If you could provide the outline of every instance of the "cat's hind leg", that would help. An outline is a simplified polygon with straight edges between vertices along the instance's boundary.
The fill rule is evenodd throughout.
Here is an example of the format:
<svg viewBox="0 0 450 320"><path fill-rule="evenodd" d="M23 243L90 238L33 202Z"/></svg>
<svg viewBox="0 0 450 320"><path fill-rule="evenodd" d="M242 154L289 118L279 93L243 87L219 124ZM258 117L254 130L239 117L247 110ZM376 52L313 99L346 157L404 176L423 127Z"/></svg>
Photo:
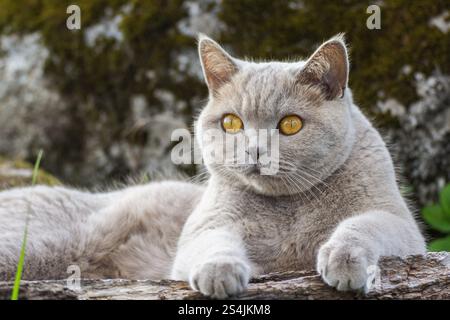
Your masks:
<svg viewBox="0 0 450 320"><path fill-rule="evenodd" d="M118 200L112 201L110 205L89 216L83 227L83 235L80 239L77 261L80 265L85 277L116 277L140 279L160 279L168 277L175 254L178 239L185 222L199 201L203 193L203 187L189 183L173 181L151 183L147 185L131 187L123 192Z"/></svg>
<svg viewBox="0 0 450 320"><path fill-rule="evenodd" d="M28 219L28 228L25 259L22 279L55 279L67 277L67 267L72 261L73 245L77 240L82 223L86 220L90 213L100 209L107 203L103 196L61 187L34 186L36 187L16 188L0 192L0 280L10 280L14 278L23 240L25 228Z"/></svg>

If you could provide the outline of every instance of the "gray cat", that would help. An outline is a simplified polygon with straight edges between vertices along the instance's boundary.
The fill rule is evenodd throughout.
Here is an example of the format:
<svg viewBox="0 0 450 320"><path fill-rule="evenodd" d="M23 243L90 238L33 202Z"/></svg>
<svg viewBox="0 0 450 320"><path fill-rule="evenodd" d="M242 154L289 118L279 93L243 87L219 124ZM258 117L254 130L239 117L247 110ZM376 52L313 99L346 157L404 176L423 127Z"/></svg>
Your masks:
<svg viewBox="0 0 450 320"><path fill-rule="evenodd" d="M199 53L210 94L209 101L196 123L196 135L201 138L210 129L221 130L223 135L246 135L246 129L276 129L280 132L278 170L275 175L262 175L260 163L227 165L216 163L206 164L211 177L205 186L176 181L157 182L108 193L90 193L64 188L34 187L0 192L0 278L13 279L18 258L26 217L30 213L29 236L24 272L25 279L65 278L68 265L79 265L82 277L98 278L113 277L187 280L194 289L208 296L221 299L244 292L250 277L267 272L316 268L326 283L340 290L354 290L367 289L368 270L384 255L402 256L425 253L425 242L413 217L399 191L391 158L381 137L353 102L350 90L347 86L349 67L346 45L341 35L324 42L307 61L256 63L233 58L211 39L201 35L199 42ZM268 151L257 145L251 155L257 160ZM218 141L199 139L201 150Z"/></svg>

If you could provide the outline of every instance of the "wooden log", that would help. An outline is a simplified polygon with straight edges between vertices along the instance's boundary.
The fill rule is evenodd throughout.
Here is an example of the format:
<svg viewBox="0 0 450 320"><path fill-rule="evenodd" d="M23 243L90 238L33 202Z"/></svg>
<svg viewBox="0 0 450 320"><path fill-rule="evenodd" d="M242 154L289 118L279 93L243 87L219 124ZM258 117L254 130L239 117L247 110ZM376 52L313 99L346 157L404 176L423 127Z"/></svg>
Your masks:
<svg viewBox="0 0 450 320"><path fill-rule="evenodd" d="M425 256L411 256L404 259L396 257L386 257L381 259L379 265L379 276L375 278L375 282L367 294L359 292L339 292L323 283L316 271L296 271L280 273L273 273L252 279L247 291L238 297L238 299L381 299L450 299L450 253L430 253ZM30 281L22 281L19 299L104 299L108 300L121 299L149 299L153 300L182 299L206 299L202 295L190 289L187 283L167 280L160 281L115 279L104 280L80 280L80 290L69 289L66 280ZM0 282L0 299L9 299L13 284L12 282Z"/></svg>

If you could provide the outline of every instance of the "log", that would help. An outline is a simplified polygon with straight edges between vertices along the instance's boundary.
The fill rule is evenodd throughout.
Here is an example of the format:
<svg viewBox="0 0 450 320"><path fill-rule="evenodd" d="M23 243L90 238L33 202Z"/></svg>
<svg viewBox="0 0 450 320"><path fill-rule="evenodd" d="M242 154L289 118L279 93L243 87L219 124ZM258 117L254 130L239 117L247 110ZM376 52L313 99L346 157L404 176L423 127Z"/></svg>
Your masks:
<svg viewBox="0 0 450 320"><path fill-rule="evenodd" d="M323 283L316 271L296 271L264 275L252 280L247 291L238 297L238 299L379 299L450 299L450 253L446 252L430 253L425 256L410 256L403 259L396 257L383 257L379 263L379 275L370 290L365 294L361 292L339 292ZM19 299L71 299L88 300L145 299L154 300L183 299L187 300L206 299L200 294L190 289L187 283L178 281L164 280L160 281L115 279L90 280L86 279L80 281L80 290L74 290L69 288L66 280L22 281ZM13 285L13 282L0 282L0 299L9 299Z"/></svg>

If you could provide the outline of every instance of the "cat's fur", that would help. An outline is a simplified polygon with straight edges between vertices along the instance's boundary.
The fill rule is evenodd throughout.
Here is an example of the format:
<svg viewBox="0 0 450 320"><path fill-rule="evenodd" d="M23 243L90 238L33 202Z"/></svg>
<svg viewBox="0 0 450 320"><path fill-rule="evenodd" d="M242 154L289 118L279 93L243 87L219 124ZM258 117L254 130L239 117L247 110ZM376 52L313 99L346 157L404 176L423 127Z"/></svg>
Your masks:
<svg viewBox="0 0 450 320"><path fill-rule="evenodd" d="M380 256L419 254L426 252L424 240L413 217L399 191L391 158L381 137L354 103L347 85L349 67L346 47L341 35L324 43L308 60L293 63L277 62L255 63L232 58L213 40L203 36L199 39L199 53L211 96L196 124L197 136L201 137L208 129L220 129L220 118L227 113L234 113L242 119L246 128L263 129L275 128L282 117L295 113L303 118L304 128L293 136L280 136L279 172L272 177L249 173L249 165L224 166L209 163L210 179L205 187L174 181L154 183L105 194L93 194L61 188L40 187L10 190L0 193L0 270L3 278L12 278L18 258L26 214L32 212L24 276L28 279L65 278L67 265L76 264L81 267L82 277L169 278L189 281L192 287L209 296L221 298L238 294L244 290L251 276L263 273L316 267L326 283L341 290L366 288L369 266L376 264Z"/></svg>

